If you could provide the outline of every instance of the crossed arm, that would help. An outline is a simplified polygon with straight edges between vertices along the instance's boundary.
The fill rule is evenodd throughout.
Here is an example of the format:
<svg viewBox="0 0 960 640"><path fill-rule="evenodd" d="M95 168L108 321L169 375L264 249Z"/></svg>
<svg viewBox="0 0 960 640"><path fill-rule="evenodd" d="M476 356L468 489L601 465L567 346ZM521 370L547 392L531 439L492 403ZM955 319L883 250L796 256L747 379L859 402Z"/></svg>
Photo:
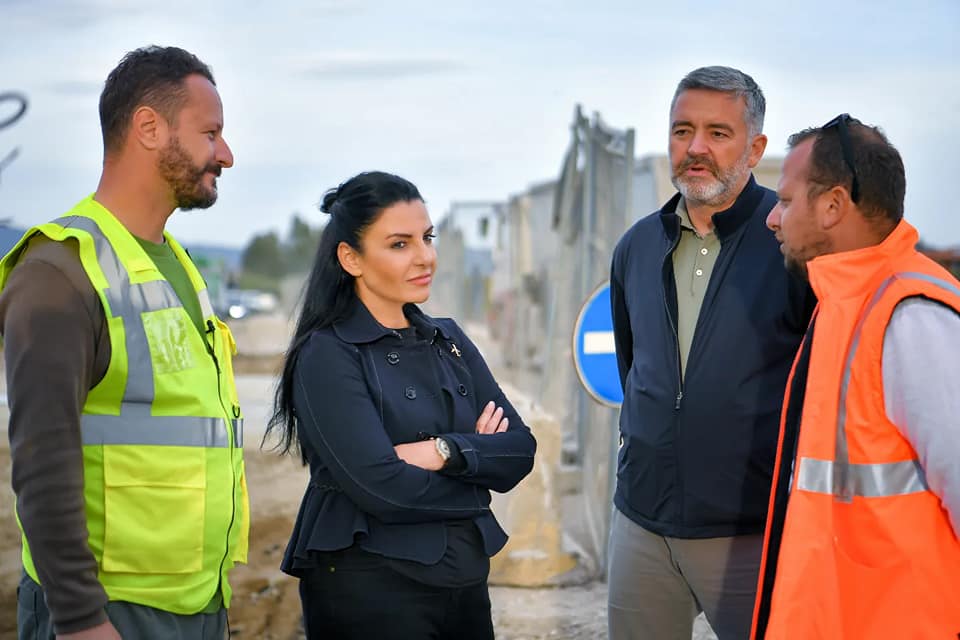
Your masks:
<svg viewBox="0 0 960 640"><path fill-rule="evenodd" d="M532 466L533 444L525 460L526 471L520 475L509 465L481 464L483 455L479 450L493 454L485 443L476 443L477 439L497 440L509 436L514 439L512 421L492 410L487 418L478 418L479 432L471 434L444 434L458 445L468 464L462 476L453 477L431 470L441 462L432 442L421 442L395 447L384 428L379 411L369 392L356 348L329 334L317 333L304 345L295 368L293 401L298 418L299 434L304 444L315 453L337 483L359 508L384 522L403 523L472 518L489 510L489 488L495 489L516 483ZM493 443L494 449L509 456L512 443ZM525 431L530 443L534 441L524 425L518 432Z"/></svg>

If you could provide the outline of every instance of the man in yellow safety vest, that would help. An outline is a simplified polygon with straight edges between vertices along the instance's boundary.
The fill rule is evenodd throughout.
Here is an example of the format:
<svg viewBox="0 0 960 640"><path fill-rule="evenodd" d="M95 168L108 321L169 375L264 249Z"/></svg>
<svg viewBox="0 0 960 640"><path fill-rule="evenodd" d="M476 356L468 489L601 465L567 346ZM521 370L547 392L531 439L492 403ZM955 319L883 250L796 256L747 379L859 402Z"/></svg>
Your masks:
<svg viewBox="0 0 960 640"><path fill-rule="evenodd" d="M231 594L227 575L235 562L246 561L249 512L242 454L242 418L230 363L235 347L228 328L214 314L203 279L186 252L163 228L174 209L209 208L217 198L216 178L234 159L222 135L223 109L210 69L194 55L179 48L150 46L129 52L109 75L99 101L105 160L98 189L61 217L30 229L0 264L0 318L7 375L13 488L17 497L16 514L22 530L24 574L18 590L19 638L99 639L173 637L223 640Z"/></svg>

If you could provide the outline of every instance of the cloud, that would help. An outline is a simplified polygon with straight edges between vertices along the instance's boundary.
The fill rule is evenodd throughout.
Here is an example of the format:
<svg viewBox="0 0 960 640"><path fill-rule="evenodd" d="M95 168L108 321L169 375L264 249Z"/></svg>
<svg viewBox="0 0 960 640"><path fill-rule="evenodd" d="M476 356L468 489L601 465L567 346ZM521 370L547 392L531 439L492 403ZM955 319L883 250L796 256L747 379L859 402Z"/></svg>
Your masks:
<svg viewBox="0 0 960 640"><path fill-rule="evenodd" d="M78 96L83 97L92 96L97 97L103 89L103 81L64 81L53 83L46 85L45 89L55 94L62 96L73 97Z"/></svg>
<svg viewBox="0 0 960 640"><path fill-rule="evenodd" d="M9 26L28 28L52 28L81 29L91 27L107 21L127 19L147 14L148 8L120 0L46 0L42 3L25 0L0 0L0 6L6 14L5 19L10 21Z"/></svg>
<svg viewBox="0 0 960 640"><path fill-rule="evenodd" d="M434 75L459 71L467 67L460 62L449 58L427 57L401 59L361 54L335 54L325 58L318 59L300 65L302 75L315 78L338 78L363 80Z"/></svg>

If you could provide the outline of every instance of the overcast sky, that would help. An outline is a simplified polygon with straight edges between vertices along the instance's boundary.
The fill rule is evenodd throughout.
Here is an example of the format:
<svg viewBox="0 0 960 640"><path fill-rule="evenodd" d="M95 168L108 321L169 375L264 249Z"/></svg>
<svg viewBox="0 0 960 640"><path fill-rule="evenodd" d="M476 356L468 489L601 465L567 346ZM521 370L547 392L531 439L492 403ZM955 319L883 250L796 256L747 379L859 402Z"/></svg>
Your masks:
<svg viewBox="0 0 960 640"><path fill-rule="evenodd" d="M0 215L24 226L55 218L95 188L102 158L97 103L104 78L126 51L147 44L174 44L191 50L212 66L225 105L225 134L237 161L220 179L220 201L209 211L175 213L169 228L184 241L242 246L255 232L286 229L293 211L320 222L315 206L324 190L361 170L382 169L401 174L418 184L436 221L452 200L504 199L558 173L576 102L614 126L635 128L637 155L666 152L669 101L678 80L691 69L715 63L738 67L755 77L767 96L768 155L782 155L788 134L845 112L882 127L904 155L907 174L907 216L929 244L960 245L957 204L938 193L948 161L960 146L960 4L957 0L843 2L818 0L752 2L747 0L645 2L641 0L433 2L404 0L253 1L132 3L125 0L0 0L0 91L17 90L29 95L30 110L16 126L0 131L0 158L17 145L22 153L0 176Z"/></svg>

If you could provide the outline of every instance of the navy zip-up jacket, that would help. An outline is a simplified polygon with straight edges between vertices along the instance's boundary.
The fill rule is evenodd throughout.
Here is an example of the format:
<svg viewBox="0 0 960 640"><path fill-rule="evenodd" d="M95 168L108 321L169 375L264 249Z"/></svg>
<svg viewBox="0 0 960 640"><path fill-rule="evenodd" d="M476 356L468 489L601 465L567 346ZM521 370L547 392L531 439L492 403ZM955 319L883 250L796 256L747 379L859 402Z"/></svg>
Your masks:
<svg viewBox="0 0 960 640"><path fill-rule="evenodd" d="M677 298L672 256L680 238L680 220L675 211L681 195L677 194L659 211L637 222L618 243L612 260L611 299L617 357L624 396L620 418L621 447L619 451L615 505L627 517L656 534L681 538L719 537L762 532L765 524L785 383L816 300L808 286L786 271L779 245L764 220L776 202L776 194L756 183L752 176L732 207L712 216L721 249L709 281L694 334L685 375L681 378L677 325Z"/></svg>
<svg viewBox="0 0 960 640"><path fill-rule="evenodd" d="M481 534L485 553L492 557L508 540L490 509L490 491L507 492L532 470L536 443L532 434L500 389L476 347L453 320L430 317L411 304L403 310L420 335L430 337L411 345L396 332L380 325L358 300L348 318L313 333L301 349L293 374L293 402L297 417L299 442L310 466L310 478L282 565L284 571L298 577L311 563L312 552L334 551L354 546L389 558L433 564L439 561L447 548L445 520L472 520ZM454 472L434 472L408 464L397 456L393 446L441 434L456 447L462 468ZM510 421L506 432L480 435L474 429L483 406L492 399Z"/></svg>

